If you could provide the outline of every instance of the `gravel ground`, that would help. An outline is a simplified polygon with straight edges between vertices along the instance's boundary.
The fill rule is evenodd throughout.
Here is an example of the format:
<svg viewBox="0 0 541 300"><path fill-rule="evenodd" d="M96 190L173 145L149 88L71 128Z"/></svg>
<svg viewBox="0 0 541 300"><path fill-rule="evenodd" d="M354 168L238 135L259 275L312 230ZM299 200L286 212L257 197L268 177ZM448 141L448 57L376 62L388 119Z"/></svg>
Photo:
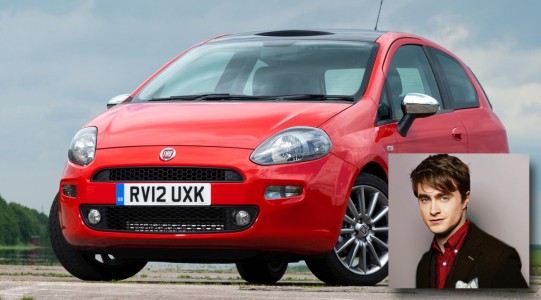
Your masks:
<svg viewBox="0 0 541 300"><path fill-rule="evenodd" d="M213 267L194 269L181 264L172 264L156 267L151 265L132 278L119 282L108 283L104 282L84 282L70 275L60 266L34 266L0 265L0 300L21 299L128 299L132 300L141 299L278 299L374 299L459 299L541 299L539 287L540 277L531 278L533 283L531 289L519 290L445 291L436 290L390 289L385 281L376 286L366 287L331 287L325 285L308 272L295 270L287 272L283 279L276 285L252 285L242 281L234 268L228 267Z"/></svg>

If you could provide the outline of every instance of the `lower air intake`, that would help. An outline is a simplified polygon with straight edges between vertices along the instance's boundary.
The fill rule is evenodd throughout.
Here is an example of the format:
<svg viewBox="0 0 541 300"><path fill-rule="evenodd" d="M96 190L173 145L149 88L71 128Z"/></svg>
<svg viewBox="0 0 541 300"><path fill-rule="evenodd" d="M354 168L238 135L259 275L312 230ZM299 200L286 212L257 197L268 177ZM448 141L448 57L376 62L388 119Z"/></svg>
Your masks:
<svg viewBox="0 0 541 300"><path fill-rule="evenodd" d="M139 233L210 233L242 231L250 227L257 216L258 212L258 208L254 206L218 206L198 207L144 206L82 205L80 211L85 223L88 227L96 230L105 231ZM234 217L239 210L247 211L252 217L251 222L243 226L239 226L234 223ZM95 209L99 211L101 215L101 221L97 224L91 224L88 220L88 214L91 209Z"/></svg>

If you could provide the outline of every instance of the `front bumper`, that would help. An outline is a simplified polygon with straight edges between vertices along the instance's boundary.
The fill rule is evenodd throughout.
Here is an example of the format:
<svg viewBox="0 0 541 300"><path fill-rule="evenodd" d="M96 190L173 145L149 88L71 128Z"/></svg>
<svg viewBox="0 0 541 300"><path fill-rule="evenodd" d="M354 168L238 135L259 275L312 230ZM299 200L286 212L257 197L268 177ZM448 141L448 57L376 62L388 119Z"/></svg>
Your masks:
<svg viewBox="0 0 541 300"><path fill-rule="evenodd" d="M176 147L177 155L173 160L166 162L161 161L158 154L164 147L144 147L101 149L97 150L96 159L89 166L81 167L68 163L60 183L60 198L59 213L63 235L72 246L92 250L117 249L163 248L188 250L193 249L216 250L220 249L283 252L299 254L315 254L328 252L334 247L340 230L350 189L358 170L350 164L331 154L317 160L300 163L271 166L259 166L248 160L252 150L245 149L184 146ZM180 166L226 168L238 171L244 178L244 182L211 182L212 196L212 206L254 206L258 208L258 215L250 227L241 231L213 233L147 233L117 232L92 229L86 226L80 212L82 206L89 205L102 206L115 205L116 182L95 182L90 180L96 172L105 168L130 167L135 166ZM274 200L265 200L264 195L265 188L270 185L294 185L303 187L303 194L299 196ZM77 197L69 197L62 194L63 185L75 185L77 189Z"/></svg>

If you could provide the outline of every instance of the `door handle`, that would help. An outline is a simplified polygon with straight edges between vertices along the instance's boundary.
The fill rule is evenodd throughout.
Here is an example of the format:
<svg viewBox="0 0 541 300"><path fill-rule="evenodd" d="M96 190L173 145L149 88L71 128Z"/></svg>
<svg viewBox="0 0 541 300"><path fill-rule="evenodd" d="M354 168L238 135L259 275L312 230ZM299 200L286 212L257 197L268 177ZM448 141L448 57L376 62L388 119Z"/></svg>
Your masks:
<svg viewBox="0 0 541 300"><path fill-rule="evenodd" d="M461 141L462 139L462 130L456 127L452 129L452 135L453 139L457 141Z"/></svg>

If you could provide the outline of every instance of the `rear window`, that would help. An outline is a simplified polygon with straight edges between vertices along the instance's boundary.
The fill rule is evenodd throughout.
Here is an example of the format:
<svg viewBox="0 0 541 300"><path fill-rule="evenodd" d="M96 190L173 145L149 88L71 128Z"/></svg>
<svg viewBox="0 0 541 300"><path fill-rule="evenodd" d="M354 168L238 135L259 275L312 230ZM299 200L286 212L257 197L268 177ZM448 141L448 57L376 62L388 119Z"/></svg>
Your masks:
<svg viewBox="0 0 541 300"><path fill-rule="evenodd" d="M430 48L431 52L439 64L442 72L442 76L445 82L451 102L452 108L456 109L477 107L479 106L479 102L476 91L462 65L452 57L436 49Z"/></svg>

